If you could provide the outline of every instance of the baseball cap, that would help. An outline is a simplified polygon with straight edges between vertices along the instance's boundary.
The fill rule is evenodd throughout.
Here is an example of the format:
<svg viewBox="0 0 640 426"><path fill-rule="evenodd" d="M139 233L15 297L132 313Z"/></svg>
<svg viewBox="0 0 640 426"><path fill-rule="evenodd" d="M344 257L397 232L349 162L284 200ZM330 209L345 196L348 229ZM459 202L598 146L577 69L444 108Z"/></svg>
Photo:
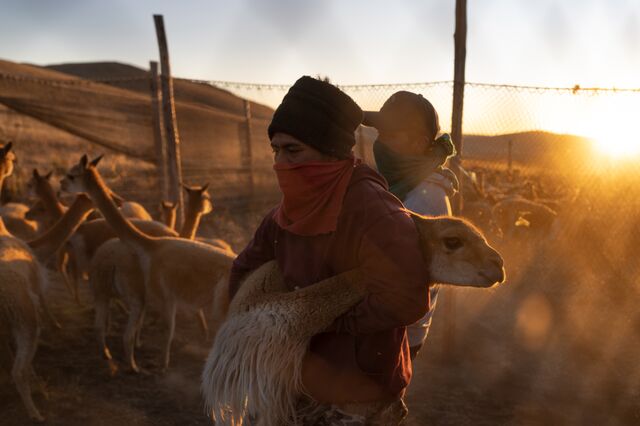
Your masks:
<svg viewBox="0 0 640 426"><path fill-rule="evenodd" d="M362 124L373 127L380 130L399 131L411 131L431 136L435 138L440 129L438 115L432 104L425 98L421 95L406 91L400 91L393 94L383 105L379 111L365 111Z"/></svg>

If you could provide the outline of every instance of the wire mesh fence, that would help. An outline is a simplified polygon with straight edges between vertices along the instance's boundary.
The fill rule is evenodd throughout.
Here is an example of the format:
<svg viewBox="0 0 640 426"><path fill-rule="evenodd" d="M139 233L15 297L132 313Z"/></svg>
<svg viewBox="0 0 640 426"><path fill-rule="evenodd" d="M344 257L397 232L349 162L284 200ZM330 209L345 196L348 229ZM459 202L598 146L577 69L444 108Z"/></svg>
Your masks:
<svg viewBox="0 0 640 426"><path fill-rule="evenodd" d="M606 175L636 172L634 164L623 159L640 148L640 143L632 129L634 113L640 109L640 89L553 88L467 83L465 87L463 125L464 134L462 156L467 167L484 171L506 170L512 180L514 174L539 174L586 179L592 187ZM7 139L29 139L25 127L40 125L70 134L87 142L98 151L105 148L146 165L144 180L154 179L147 169L155 167L149 73L143 70L106 76L87 73L76 76L33 68L17 70L0 66L0 103L4 109L4 124L0 121L0 137ZM230 202L257 195L274 195L275 182L271 167L271 154L266 131L273 110L288 91L288 85L196 80L175 78L174 83L185 183L208 183L221 199ZM449 81L423 83L368 85L338 85L365 110L378 110L395 91L406 90L421 94L432 102L439 114L442 131L449 132L452 106L453 83ZM376 136L375 130L364 128L358 131L357 154L374 166L371 146ZM154 199L148 188L159 188L160 184L151 182L137 198ZM250 136L251 158L247 161L242 147ZM21 127L15 124L16 114L32 122ZM485 186L471 172L472 187ZM244 99L249 99L251 113L248 117ZM494 178L489 172L486 183L490 187ZM136 188L126 187L128 193L135 197ZM51 146L55 141L43 141Z"/></svg>

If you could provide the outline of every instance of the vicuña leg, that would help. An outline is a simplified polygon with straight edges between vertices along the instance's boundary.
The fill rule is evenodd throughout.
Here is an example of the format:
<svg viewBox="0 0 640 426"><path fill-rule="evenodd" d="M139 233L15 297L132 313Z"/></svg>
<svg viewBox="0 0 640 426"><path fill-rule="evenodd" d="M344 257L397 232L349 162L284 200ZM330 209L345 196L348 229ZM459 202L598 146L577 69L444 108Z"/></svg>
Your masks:
<svg viewBox="0 0 640 426"><path fill-rule="evenodd" d="M175 333L176 301L171 300L165 300L163 305L164 305L163 313L167 328L166 333L164 353L163 362L163 370L167 370L169 366L170 362L170 354L172 341Z"/></svg>
<svg viewBox="0 0 640 426"><path fill-rule="evenodd" d="M36 324L24 324L17 329L14 335L16 343L16 352L11 374L24 405L30 417L34 420L42 422L44 418L36 408L31 395L30 379L31 365L33 359L36 352L39 330Z"/></svg>
<svg viewBox="0 0 640 426"><path fill-rule="evenodd" d="M123 338L123 342L125 353L125 358L132 371L138 373L139 369L134 358L135 345L139 333L141 322L143 318L144 306L141 302L136 300L131 302L129 307L130 311Z"/></svg>

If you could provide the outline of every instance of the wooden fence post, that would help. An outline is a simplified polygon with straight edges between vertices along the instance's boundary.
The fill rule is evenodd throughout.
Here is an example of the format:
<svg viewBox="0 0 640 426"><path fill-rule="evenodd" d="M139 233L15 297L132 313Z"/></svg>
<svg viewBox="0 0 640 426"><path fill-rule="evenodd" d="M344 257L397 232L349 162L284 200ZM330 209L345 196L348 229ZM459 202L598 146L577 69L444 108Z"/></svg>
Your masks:
<svg viewBox="0 0 640 426"><path fill-rule="evenodd" d="M159 48L161 69L161 83L163 111L165 133L167 144L167 160L169 197L170 201L178 203L177 223L182 223L184 212L183 194L181 189L182 177L180 146L180 142L177 124L174 98L173 81L171 75L167 40L162 15L153 15Z"/></svg>
<svg viewBox="0 0 640 426"><path fill-rule="evenodd" d="M162 115L160 107L158 64L156 61L150 61L150 86L152 110L152 120L154 139L154 143L156 158L156 166L158 171L159 189L159 196L160 200L169 200L167 168L167 149L162 129Z"/></svg>
<svg viewBox="0 0 640 426"><path fill-rule="evenodd" d="M456 0L456 10L454 41L455 46L453 100L451 134L458 155L451 160L454 171L462 183L461 174L461 160L463 156L462 123L465 80L466 47L467 25L467 0ZM455 360L456 308L455 292L449 287L445 296L445 332L443 344L443 356L450 360ZM460 190L453 200L453 214L459 214L463 207L462 184Z"/></svg>
<svg viewBox="0 0 640 426"><path fill-rule="evenodd" d="M247 179L249 190L249 194L248 201L252 200L254 196L254 183L252 149L253 138L252 135L252 121L251 102L245 99L243 101L244 106L245 120L243 124L244 128L244 138L242 138L240 146L241 164L247 175Z"/></svg>
<svg viewBox="0 0 640 426"><path fill-rule="evenodd" d="M513 145L513 141L508 139L507 165L508 176L511 177L513 172L512 151Z"/></svg>

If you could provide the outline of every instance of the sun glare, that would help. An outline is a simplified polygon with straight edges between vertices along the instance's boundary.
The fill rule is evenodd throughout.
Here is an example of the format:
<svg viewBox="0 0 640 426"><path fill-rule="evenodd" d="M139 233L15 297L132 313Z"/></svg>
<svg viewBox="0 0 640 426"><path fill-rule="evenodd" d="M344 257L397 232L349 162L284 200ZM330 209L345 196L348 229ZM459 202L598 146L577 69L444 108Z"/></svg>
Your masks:
<svg viewBox="0 0 640 426"><path fill-rule="evenodd" d="M588 129L586 133L590 136L595 150L599 153L604 154L612 159L629 160L640 156L640 137L638 129L637 113L640 109L640 105L636 97L624 96L616 96L601 103L587 124Z"/></svg>
<svg viewBox="0 0 640 426"><path fill-rule="evenodd" d="M595 149L600 153L605 154L614 159L631 159L631 157L640 157L640 140L637 135L626 132L619 132L619 134L613 132L593 139L592 140Z"/></svg>

